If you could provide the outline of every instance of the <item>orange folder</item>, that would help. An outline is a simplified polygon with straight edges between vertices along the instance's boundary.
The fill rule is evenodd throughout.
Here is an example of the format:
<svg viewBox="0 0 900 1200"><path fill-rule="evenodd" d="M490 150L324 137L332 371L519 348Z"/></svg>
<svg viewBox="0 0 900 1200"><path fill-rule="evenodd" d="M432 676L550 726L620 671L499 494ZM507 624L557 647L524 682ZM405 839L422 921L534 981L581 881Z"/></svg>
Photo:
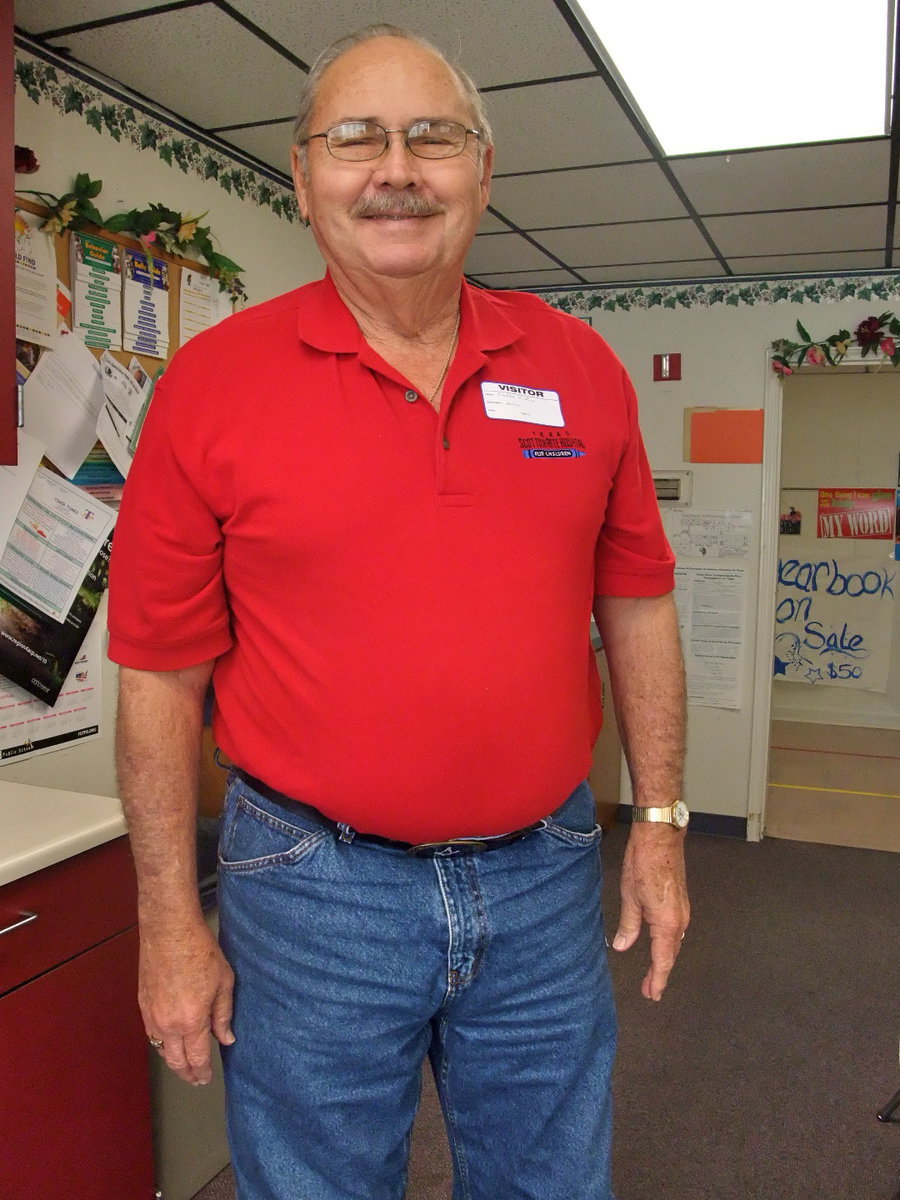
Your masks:
<svg viewBox="0 0 900 1200"><path fill-rule="evenodd" d="M686 408L685 413L684 438L684 461L703 463L762 463L764 414L762 409Z"/></svg>

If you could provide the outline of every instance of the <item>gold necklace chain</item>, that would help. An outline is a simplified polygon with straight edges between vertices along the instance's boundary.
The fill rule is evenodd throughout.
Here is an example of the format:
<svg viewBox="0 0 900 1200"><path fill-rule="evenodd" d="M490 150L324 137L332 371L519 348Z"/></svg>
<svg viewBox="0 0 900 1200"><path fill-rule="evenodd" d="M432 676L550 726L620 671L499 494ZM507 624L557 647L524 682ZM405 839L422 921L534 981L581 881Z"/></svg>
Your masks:
<svg viewBox="0 0 900 1200"><path fill-rule="evenodd" d="M437 384L429 398L429 403L433 406L438 395L446 379L457 343L457 339L461 321L461 310L458 310L455 324L448 353L439 378Z"/></svg>

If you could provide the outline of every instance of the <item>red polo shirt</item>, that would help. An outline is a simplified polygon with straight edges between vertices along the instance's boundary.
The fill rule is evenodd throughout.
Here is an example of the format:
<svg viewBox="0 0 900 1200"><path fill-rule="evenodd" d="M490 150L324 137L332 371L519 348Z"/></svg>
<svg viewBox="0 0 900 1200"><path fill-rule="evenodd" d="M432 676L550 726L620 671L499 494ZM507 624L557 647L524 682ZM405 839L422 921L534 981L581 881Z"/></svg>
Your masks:
<svg viewBox="0 0 900 1200"><path fill-rule="evenodd" d="M328 278L241 313L192 340L174 358L155 394L125 491L111 563L110 657L138 670L171 670L216 658L214 734L223 751L251 774L359 830L410 841L510 831L554 810L588 772L601 718L596 673L588 644L592 595L659 595L673 588L673 559L663 533L638 425L634 393L619 361L591 328L526 294L462 289L460 334L440 413L366 343Z"/></svg>

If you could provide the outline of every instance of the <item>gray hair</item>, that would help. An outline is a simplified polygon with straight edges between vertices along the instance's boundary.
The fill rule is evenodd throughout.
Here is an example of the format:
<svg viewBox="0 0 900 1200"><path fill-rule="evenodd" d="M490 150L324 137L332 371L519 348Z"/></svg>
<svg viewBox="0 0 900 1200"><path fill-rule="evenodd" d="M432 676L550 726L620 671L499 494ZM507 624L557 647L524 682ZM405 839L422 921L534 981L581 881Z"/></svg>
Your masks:
<svg viewBox="0 0 900 1200"><path fill-rule="evenodd" d="M375 23L337 40L319 54L312 66L300 94L298 109L293 131L293 144L298 147L304 168L306 164L306 140L311 132L309 126L321 79L329 67L347 51L370 40L387 37L400 38L414 43L433 53L446 65L458 82L464 97L472 108L474 126L482 132L478 142L480 160L486 147L493 145L493 137L483 99L470 75L459 66L453 63L431 42L415 32L386 23Z"/></svg>

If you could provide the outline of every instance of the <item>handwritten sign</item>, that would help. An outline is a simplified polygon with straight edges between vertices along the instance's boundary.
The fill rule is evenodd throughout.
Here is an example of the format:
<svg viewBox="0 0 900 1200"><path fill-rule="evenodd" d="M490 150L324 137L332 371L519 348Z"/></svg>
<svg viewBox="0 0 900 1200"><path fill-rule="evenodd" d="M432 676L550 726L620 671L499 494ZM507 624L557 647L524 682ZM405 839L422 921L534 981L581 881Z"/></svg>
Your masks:
<svg viewBox="0 0 900 1200"><path fill-rule="evenodd" d="M894 525L894 489L831 488L819 490L817 533L818 538L841 538L886 539L892 537Z"/></svg>
<svg viewBox="0 0 900 1200"><path fill-rule="evenodd" d="M883 553L860 555L854 552L822 553L815 543L809 543L807 552L779 559L776 601L773 676L786 682L849 687L885 693L889 674L895 590L900 587L900 567Z"/></svg>

